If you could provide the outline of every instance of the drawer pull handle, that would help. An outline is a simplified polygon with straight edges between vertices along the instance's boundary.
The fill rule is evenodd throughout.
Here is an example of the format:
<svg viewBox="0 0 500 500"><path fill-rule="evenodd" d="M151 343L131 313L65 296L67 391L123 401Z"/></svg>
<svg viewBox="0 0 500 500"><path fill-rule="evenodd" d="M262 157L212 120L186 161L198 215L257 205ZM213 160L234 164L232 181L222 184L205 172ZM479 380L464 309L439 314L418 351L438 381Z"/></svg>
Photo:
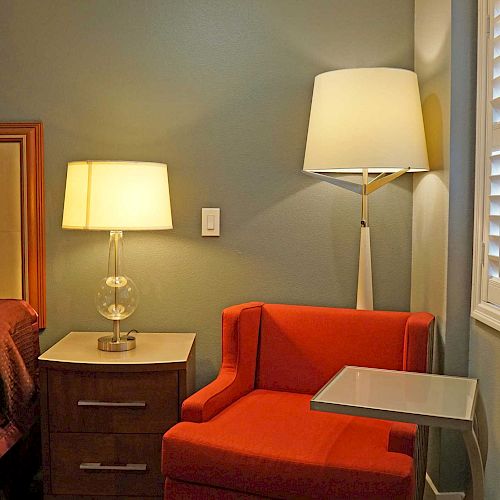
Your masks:
<svg viewBox="0 0 500 500"><path fill-rule="evenodd" d="M147 471L147 464L135 464L111 465L104 465L101 463L81 463L79 467L81 471L82 470L110 471L123 471L127 472L132 471Z"/></svg>
<svg viewBox="0 0 500 500"><path fill-rule="evenodd" d="M83 400L79 400L77 404L78 406L95 407L119 407L138 408L142 408L146 407L146 401L118 402L107 402L101 401Z"/></svg>

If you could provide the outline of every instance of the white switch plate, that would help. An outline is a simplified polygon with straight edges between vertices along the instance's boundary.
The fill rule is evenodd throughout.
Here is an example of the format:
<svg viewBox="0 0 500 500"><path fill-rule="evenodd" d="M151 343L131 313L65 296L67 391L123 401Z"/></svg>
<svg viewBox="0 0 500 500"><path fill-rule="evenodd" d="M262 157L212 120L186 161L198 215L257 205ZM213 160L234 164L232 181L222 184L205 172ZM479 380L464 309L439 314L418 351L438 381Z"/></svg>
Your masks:
<svg viewBox="0 0 500 500"><path fill-rule="evenodd" d="M202 236L220 236L220 208L202 208Z"/></svg>

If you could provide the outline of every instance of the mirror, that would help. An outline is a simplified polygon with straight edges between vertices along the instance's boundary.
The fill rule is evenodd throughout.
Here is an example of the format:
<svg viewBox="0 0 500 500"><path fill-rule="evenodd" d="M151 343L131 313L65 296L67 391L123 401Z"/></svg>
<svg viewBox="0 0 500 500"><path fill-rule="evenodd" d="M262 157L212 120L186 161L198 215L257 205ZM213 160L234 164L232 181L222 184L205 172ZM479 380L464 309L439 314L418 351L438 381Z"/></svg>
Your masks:
<svg viewBox="0 0 500 500"><path fill-rule="evenodd" d="M45 285L44 201L43 176L43 128L40 122L30 123L0 123L0 299L12 298L26 300L39 314L39 328L46 328Z"/></svg>

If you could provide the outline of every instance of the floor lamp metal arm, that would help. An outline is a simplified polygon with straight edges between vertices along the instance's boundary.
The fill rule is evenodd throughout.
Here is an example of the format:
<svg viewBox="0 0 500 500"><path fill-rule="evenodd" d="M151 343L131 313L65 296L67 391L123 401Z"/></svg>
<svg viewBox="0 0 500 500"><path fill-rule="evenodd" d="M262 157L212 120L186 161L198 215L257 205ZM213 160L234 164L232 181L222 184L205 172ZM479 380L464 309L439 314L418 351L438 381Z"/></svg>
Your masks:
<svg viewBox="0 0 500 500"><path fill-rule="evenodd" d="M409 168L405 168L392 173L388 174L383 173L377 176L376 178L369 182L368 181L366 186L367 191L367 195L377 190L383 186L391 182L402 175L408 172Z"/></svg>
<svg viewBox="0 0 500 500"><path fill-rule="evenodd" d="M303 173L309 176L316 178L325 182L329 183L358 194L362 194L362 185L356 183L333 177L323 174L315 172L309 171L304 170Z"/></svg>

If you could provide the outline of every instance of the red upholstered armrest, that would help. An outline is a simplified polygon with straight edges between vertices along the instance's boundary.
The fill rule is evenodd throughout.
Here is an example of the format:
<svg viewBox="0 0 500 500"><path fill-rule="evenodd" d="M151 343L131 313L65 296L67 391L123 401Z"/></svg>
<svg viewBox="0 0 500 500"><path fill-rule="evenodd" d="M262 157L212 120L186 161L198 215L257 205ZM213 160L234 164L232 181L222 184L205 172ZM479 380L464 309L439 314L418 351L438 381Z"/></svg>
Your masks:
<svg viewBox="0 0 500 500"><path fill-rule="evenodd" d="M413 458L414 454L415 439L417 430L417 425L408 423L397 422L393 423L389 433L388 442L388 452L403 453Z"/></svg>
<svg viewBox="0 0 500 500"><path fill-rule="evenodd" d="M432 347L433 333L432 331L434 318L431 314L425 313L414 313L409 316L406 326L404 341L403 368L404 371L424 372L430 372L432 359ZM417 426L413 424L396 422L392 424L388 439L388 451L406 454L413 458L415 445L415 440L417 432Z"/></svg>
<svg viewBox="0 0 500 500"><path fill-rule="evenodd" d="M430 363L431 362L429 353L432 353L432 332L434 317L428 313L421 312L411 314L407 320L404 341L403 366L403 371L411 371L424 373L429 372L431 368Z"/></svg>
<svg viewBox="0 0 500 500"><path fill-rule="evenodd" d="M257 352L262 302L253 302L227 308L223 311L222 320L222 366L216 379L211 383L185 400L182 406L182 421L203 422L209 420L225 408L254 388Z"/></svg>

